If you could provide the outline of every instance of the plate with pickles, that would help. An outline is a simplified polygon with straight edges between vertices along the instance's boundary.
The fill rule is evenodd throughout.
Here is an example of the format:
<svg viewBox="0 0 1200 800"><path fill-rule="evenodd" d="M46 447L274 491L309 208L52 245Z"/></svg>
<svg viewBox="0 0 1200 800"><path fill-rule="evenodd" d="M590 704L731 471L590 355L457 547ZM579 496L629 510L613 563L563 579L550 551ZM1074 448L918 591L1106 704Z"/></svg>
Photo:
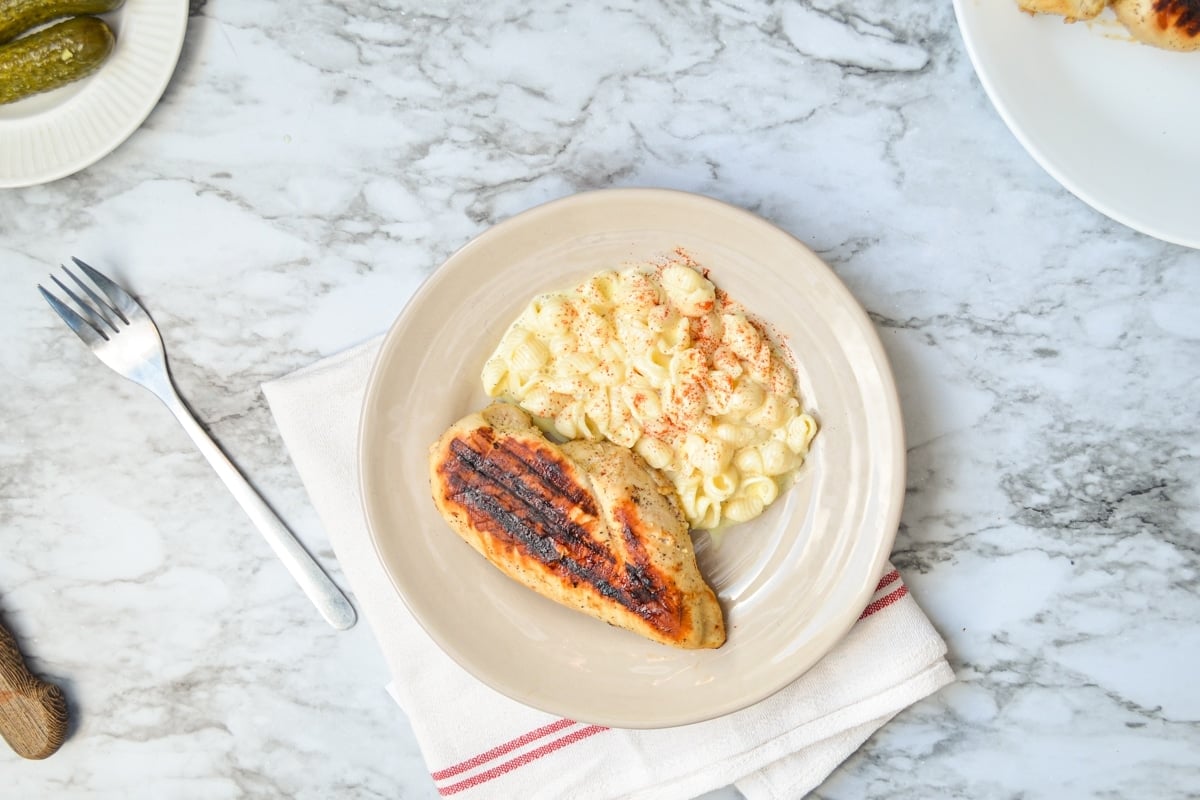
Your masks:
<svg viewBox="0 0 1200 800"><path fill-rule="evenodd" d="M24 187L53 181L88 167L120 145L142 124L162 95L175 68L182 46L188 18L188 0L0 0L0 187Z"/></svg>

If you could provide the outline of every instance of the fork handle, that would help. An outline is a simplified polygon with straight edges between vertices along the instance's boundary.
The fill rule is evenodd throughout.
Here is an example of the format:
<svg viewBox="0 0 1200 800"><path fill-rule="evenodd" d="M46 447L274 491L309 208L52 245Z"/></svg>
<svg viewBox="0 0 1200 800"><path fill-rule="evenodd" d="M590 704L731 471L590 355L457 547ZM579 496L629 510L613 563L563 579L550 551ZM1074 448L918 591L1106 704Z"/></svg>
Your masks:
<svg viewBox="0 0 1200 800"><path fill-rule="evenodd" d="M346 630L356 623L356 611L339 589L199 424L178 395L173 390L168 393L155 391L167 406L257 528L289 572L326 620L337 630Z"/></svg>

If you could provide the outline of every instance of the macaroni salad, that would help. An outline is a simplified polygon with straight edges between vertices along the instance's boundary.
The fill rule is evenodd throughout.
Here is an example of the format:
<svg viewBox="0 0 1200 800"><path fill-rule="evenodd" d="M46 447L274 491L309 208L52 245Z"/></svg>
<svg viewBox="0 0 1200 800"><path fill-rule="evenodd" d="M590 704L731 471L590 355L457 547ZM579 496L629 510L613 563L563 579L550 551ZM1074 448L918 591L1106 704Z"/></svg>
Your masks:
<svg viewBox="0 0 1200 800"><path fill-rule="evenodd" d="M508 397L534 416L543 427L566 438L606 439L637 451L651 467L661 470L674 484L689 524L695 529L713 529L725 523L745 522L761 514L803 463L817 429L816 420L802 409L791 370L775 350L761 328L695 268L676 263L651 271L636 268L598 273L570 291L536 296L507 331L482 370L482 382L487 395Z"/></svg>

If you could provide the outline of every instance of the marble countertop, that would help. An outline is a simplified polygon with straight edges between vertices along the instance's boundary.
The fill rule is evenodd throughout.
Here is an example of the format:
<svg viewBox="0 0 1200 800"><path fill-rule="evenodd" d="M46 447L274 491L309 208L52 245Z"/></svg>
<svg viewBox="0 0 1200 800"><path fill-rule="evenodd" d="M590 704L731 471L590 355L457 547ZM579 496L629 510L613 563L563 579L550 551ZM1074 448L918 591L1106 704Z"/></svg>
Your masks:
<svg viewBox="0 0 1200 800"><path fill-rule="evenodd" d="M902 396L909 450L908 498L893 559L947 643L958 682L899 715L831 776L816 797L1186 797L1200 785L1200 592L1200 437L1200 253L1162 243L1108 220L1059 187L1023 150L989 104L966 57L949 3L408 3L194 0L181 63L159 106L130 140L88 170L45 186L0 192L0 421L0 611L40 673L65 687L76 720L64 749L44 762L25 762L0 747L0 795L25 798L436 797L404 716L385 694L386 671L365 624L338 634L318 617L157 399L102 368L47 308L33 287L72 254L111 269L138 294L163 328L178 385L204 423L311 549L342 578L268 412L259 384L383 331L424 276L473 234L527 207L583 189L655 185L704 193L756 211L802 239L830 264L869 311L889 352Z"/></svg>

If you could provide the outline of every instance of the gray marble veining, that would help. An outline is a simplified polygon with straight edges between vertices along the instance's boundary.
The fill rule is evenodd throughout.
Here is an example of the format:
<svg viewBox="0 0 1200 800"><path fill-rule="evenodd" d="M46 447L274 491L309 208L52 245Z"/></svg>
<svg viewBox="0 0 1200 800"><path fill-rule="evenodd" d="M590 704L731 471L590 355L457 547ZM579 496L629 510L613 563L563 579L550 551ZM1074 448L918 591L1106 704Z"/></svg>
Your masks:
<svg viewBox="0 0 1200 800"><path fill-rule="evenodd" d="M104 369L61 325L32 288L72 253L110 270L140 296L163 330L178 385L204 423L310 547L341 577L272 424L258 384L384 330L425 275L473 234L529 206L587 188L649 184L706 193L756 211L801 238L834 268L872 315L892 360L905 409L910 489L894 560L948 643L958 682L889 723L815 793L821 798L1191 797L1200 785L1200 692L1193 677L1200 654L1200 439L1200 253L1161 243L1104 218L1062 189L1027 156L990 106L965 55L949 4L858 2L328 2L308 5L194 0L182 61L157 110L125 144L90 169L48 185L0 192L0 425L0 609L41 672L68 689L76 722L64 750L40 764L0 753L0 795L16 797L435 797L405 720L383 691L385 669L364 625L339 636L319 619L156 399Z"/></svg>

